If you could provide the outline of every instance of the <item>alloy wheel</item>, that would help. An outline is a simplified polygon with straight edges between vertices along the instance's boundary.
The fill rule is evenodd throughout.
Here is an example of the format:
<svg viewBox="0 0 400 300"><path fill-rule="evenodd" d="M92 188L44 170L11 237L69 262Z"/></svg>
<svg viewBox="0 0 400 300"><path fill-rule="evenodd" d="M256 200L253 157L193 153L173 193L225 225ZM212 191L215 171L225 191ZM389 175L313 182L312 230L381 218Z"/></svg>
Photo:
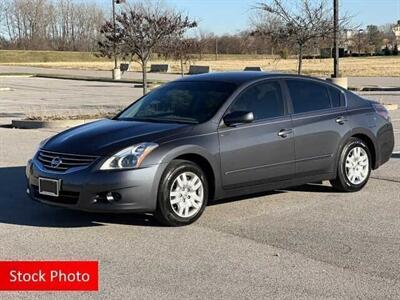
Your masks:
<svg viewBox="0 0 400 300"><path fill-rule="evenodd" d="M195 173L191 172L184 172L179 174L173 182L170 189L170 203L173 210L179 217L185 218L189 218L193 216L198 213L201 208L203 204L204 198L204 187L202 182L200 178Z"/></svg>
<svg viewBox="0 0 400 300"><path fill-rule="evenodd" d="M368 178L369 168L369 158L367 152L361 147L357 146L350 150L346 158L345 165L345 173L348 180L354 185L358 185L364 182Z"/></svg>

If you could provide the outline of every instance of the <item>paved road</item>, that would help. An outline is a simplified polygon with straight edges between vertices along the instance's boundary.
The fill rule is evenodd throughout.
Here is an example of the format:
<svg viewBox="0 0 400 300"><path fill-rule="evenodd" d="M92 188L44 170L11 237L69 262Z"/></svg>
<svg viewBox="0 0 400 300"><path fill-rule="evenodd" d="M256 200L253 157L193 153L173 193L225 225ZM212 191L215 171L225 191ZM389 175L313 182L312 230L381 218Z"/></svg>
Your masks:
<svg viewBox="0 0 400 300"><path fill-rule="evenodd" d="M141 88L135 88L132 84L120 83L89 82L85 81L67 80L38 78L0 77L0 87L6 87L12 90L0 90L0 125L9 124L12 119L24 117L26 115L66 114L70 115L86 113L92 114L101 111L108 111L113 112L121 108L126 106L139 98L142 94ZM400 105L400 92L361 92L364 97L386 103L395 103ZM400 110L391 112L396 129L396 139L399 141L396 146L396 150L400 152Z"/></svg>
<svg viewBox="0 0 400 300"><path fill-rule="evenodd" d="M396 91L397 92L382 92L378 91L380 92L359 92L359 94L368 99L374 100L386 104L390 103L391 104L397 104L400 108L400 92ZM400 109L396 109L398 110L390 111L390 113L392 120L393 125L395 129L395 150L396 152L400 152Z"/></svg>
<svg viewBox="0 0 400 300"><path fill-rule="evenodd" d="M181 228L161 228L150 216L125 215L121 216L88 214L47 207L30 201L25 195L24 165L40 140L57 132L56 130L21 130L0 128L0 234L1 238L0 259L99 259L101 268L101 290L99 294L64 293L60 294L26 293L6 293L0 295L4 299L106 299L203 298L217 299L270 298L278 299L299 298L307 299L334 298L389 298L396 299L400 297L399 271L400 263L400 224L399 217L400 159L395 158L373 174L373 178L362 192L353 194L334 194L328 184L304 186L231 201L225 201L209 206L200 221L192 226ZM0 86L11 87L12 91L0 91L0 124L6 124L10 119L41 110L61 113L94 112L100 109L113 110L140 97L141 90L128 84L91 82L32 78L0 78ZM362 93L368 97L386 102L399 102L399 93Z"/></svg>
<svg viewBox="0 0 400 300"><path fill-rule="evenodd" d="M28 73L51 74L55 74L74 75L81 76L100 77L111 78L111 71L82 70L76 69L38 68L40 67L9 66L0 66L0 73ZM356 87L371 85L381 86L400 87L400 77L349 77L349 86ZM150 73L148 74L149 79L162 80L167 80L167 81L176 79L180 77L180 75L174 74ZM137 72L128 72L123 75L123 79L141 79L141 73Z"/></svg>
<svg viewBox="0 0 400 300"><path fill-rule="evenodd" d="M349 194L333 193L329 185L309 185L241 199L223 201L208 207L203 217L192 226L181 228L160 227L150 216L89 214L48 207L31 201L25 196L24 165L27 159L32 156L39 141L57 132L53 130L24 130L0 128L0 259L62 260L83 259L100 261L101 277L100 293L1 293L0 298L5 299L220 299L322 299L398 299L400 295L400 218L399 192L400 174L393 171L393 166L398 166L399 159L392 159L380 176L392 176L390 180L372 179L362 192Z"/></svg>
<svg viewBox="0 0 400 300"><path fill-rule="evenodd" d="M393 87L400 87L400 77L349 77L348 80L349 86L354 87L372 86Z"/></svg>
<svg viewBox="0 0 400 300"><path fill-rule="evenodd" d="M96 113L99 111L114 111L129 104L141 96L142 92L141 88L134 88L133 84L119 83L89 82L85 81L68 80L37 78L4 78L0 77L0 86L7 87L12 90L6 91L0 91L0 124L9 123L11 118L19 118L25 115L62 114L66 114L70 115L84 113Z"/></svg>
<svg viewBox="0 0 400 300"><path fill-rule="evenodd" d="M132 84L122 83L94 82L70 80L39 78L3 77L0 76L0 87L10 88L10 91L5 90L0 92L0 112L17 115L30 110L47 110L51 111L58 110L93 110L101 107L114 109L119 106L128 104L142 95L142 88L135 88ZM400 92L361 92L360 94L367 98L387 103L396 103L400 105Z"/></svg>
<svg viewBox="0 0 400 300"><path fill-rule="evenodd" d="M35 67L15 66L0 66L0 73L21 73L44 74L69 75L72 76L84 76L102 78L112 78L112 74L111 71L89 70L72 69L50 68ZM149 73L148 76L149 79L158 80L163 80L168 81L180 78L180 75L176 74L154 73ZM122 79L128 79L135 80L143 78L141 72L127 72L122 75Z"/></svg>

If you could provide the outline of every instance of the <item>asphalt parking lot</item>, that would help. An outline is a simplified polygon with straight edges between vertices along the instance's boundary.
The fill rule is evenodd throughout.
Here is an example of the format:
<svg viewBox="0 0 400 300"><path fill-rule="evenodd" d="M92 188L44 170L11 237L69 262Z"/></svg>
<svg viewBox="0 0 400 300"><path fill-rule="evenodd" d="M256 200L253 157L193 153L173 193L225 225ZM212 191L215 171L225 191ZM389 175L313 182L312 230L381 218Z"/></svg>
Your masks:
<svg viewBox="0 0 400 300"><path fill-rule="evenodd" d="M142 89L131 84L127 83L117 83L88 81L66 80L43 78L15 77L8 77L0 76L0 121L0 125L10 124L12 119L24 118L24 116L67 115L96 114L100 112L115 112L128 105L139 98L142 94ZM385 103L392 103L400 105L400 91L379 92L360 92L364 97ZM400 110L391 111L391 113L396 130L396 151L400 151ZM383 80L380 78L368 78L364 81L369 84L379 84ZM352 78L351 82L361 84L360 78ZM391 84L400 83L393 78L387 82ZM157 75L152 72L152 76ZM2 87L7 89L1 90Z"/></svg>
<svg viewBox="0 0 400 300"><path fill-rule="evenodd" d="M0 258L7 260L99 260L101 272L100 293L63 293L59 294L27 293L7 293L0 296L5 299L99 299L147 299L206 298L211 299L278 298L400 298L399 270L400 264L400 244L399 197L400 179L398 175L399 159L393 158L378 175L392 174L388 179L372 179L362 192L351 194L334 193L328 184L303 186L239 199L231 199L210 205L201 219L194 225L182 228L161 227L150 216L90 214L49 207L33 202L25 194L24 163L34 152L38 141L56 132L47 130L23 130L0 128L1 145L0 168Z"/></svg>
<svg viewBox="0 0 400 300"><path fill-rule="evenodd" d="M64 114L73 115L87 113L92 114L101 111L115 111L120 108L126 106L141 96L142 92L141 88L135 88L132 84L67 80L40 78L18 77L0 77L0 86L9 90L0 91L0 123L6 124L11 118L20 118L26 115Z"/></svg>
<svg viewBox="0 0 400 300"><path fill-rule="evenodd" d="M384 166L376 172L364 190L350 194L334 193L328 184L308 185L209 204L201 219L191 226L179 228L162 227L150 216L129 214L125 215L91 214L44 206L29 200L25 194L24 164L33 154L39 141L57 132L57 130L22 130L0 127L0 260L100 260L100 293L1 293L0 298L5 299L210 299L293 299L349 298L354 299L398 299L400 295L400 191L400 158L396 155ZM23 113L29 93L16 89L8 93L24 93L25 97L0 95L1 113ZM75 96L89 94L90 87L65 86L65 101L51 103L57 110L60 105L79 108L80 103ZM138 89L123 85L109 93L115 99L120 98L120 104L129 103ZM87 96L87 101L108 103L104 92L112 89L92 88L92 96ZM25 87L32 78L20 79L17 83ZM55 92L57 83L44 81ZM38 81L30 81L30 91L34 90ZM2 124L11 116L2 115ZM39 95L45 91L44 87L34 95ZM56 97L48 91L47 97ZM3 99L8 99L9 103L4 105Z"/></svg>
<svg viewBox="0 0 400 300"><path fill-rule="evenodd" d="M131 84L127 83L117 83L89 81L67 80L45 78L23 77L12 76L8 77L4 76L0 76L0 88L7 88L7 90L0 90L0 119L21 117L27 114L52 112L73 114L87 112L91 113L100 110L112 111L126 105L139 98L142 94L142 89ZM384 92L360 92L364 97L387 103L395 103L400 105L400 92L396 91ZM378 84L380 80L372 80L370 77L366 82ZM395 118L400 118L400 110L393 112ZM360 78L352 78L351 81L360 83ZM393 83L396 83L393 78Z"/></svg>

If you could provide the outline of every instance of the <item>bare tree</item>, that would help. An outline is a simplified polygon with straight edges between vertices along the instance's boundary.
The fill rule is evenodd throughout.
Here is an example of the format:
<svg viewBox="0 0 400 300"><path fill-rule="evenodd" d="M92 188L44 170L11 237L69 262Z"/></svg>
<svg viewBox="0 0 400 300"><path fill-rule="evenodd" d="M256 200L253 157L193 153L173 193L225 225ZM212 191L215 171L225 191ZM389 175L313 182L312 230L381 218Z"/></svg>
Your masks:
<svg viewBox="0 0 400 300"><path fill-rule="evenodd" d="M139 3L132 7L127 6L123 12L117 16L117 26L120 33L121 45L121 50L124 56L135 58L140 64L142 68L143 90L143 94L147 94L147 64L150 58L157 46L164 44L166 40L172 37L181 37L187 29L197 26L196 22L191 20L186 16L179 12L157 6L153 6L150 4ZM109 37L105 36L106 40Z"/></svg>
<svg viewBox="0 0 400 300"><path fill-rule="evenodd" d="M0 0L0 38L4 38L5 34L6 36L6 31L2 25L2 20L5 20L6 16L6 4L5 0Z"/></svg>
<svg viewBox="0 0 400 300"><path fill-rule="evenodd" d="M123 37L123 30L117 22L115 33L114 30L113 21L107 21L100 27L100 34L98 44L98 49L99 53L98 56L105 57L110 59L114 57L114 55L121 58L125 58L126 52L123 48L123 43L122 45ZM129 61L131 61L133 57L129 57Z"/></svg>
<svg viewBox="0 0 400 300"><path fill-rule="evenodd" d="M260 3L256 8L264 12L273 18L278 22L279 26L271 26L264 31L264 34L269 36L273 39L280 40L293 41L297 47L298 61L298 74L302 73L302 62L305 48L316 39L322 39L331 38L334 30L333 25L333 20L332 9L325 0L303 0L296 9L290 9L283 0L272 0L267 3ZM342 25L344 20L348 21L347 17L341 20Z"/></svg>
<svg viewBox="0 0 400 300"><path fill-rule="evenodd" d="M249 18L250 26L249 34L259 41L264 41L266 48L267 53L273 55L277 53L279 49L288 49L293 47L293 42L289 39L282 38L277 32L282 32L285 25L282 20L274 15L269 13L265 13L265 10L257 9L251 13Z"/></svg>
<svg viewBox="0 0 400 300"><path fill-rule="evenodd" d="M358 56L361 56L362 53L364 53L368 52L368 39L365 31L361 29L360 29L356 31L356 32L352 37L350 40L352 45L350 48L352 51L356 52Z"/></svg>
<svg viewBox="0 0 400 300"><path fill-rule="evenodd" d="M103 21L103 11L97 4L85 2L80 3L70 0L0 0L0 34L6 37L10 48L38 50L37 49L72 50L91 51L96 43L100 25Z"/></svg>
<svg viewBox="0 0 400 300"><path fill-rule="evenodd" d="M174 37L176 38L169 38L166 42L157 49L157 52L165 58L167 59L170 58L180 62L180 71L182 78L184 75L184 65L194 60L195 57L193 49L198 49L198 41L192 38Z"/></svg>
<svg viewBox="0 0 400 300"><path fill-rule="evenodd" d="M367 37L368 43L375 52L375 53L381 51L382 45L383 47L383 43L384 33L379 30L378 26L374 25L368 25L367 28Z"/></svg>
<svg viewBox="0 0 400 300"><path fill-rule="evenodd" d="M212 51L211 49L215 50L215 47L210 46L215 44L211 42L213 41L215 42L215 37L213 33L204 31L202 30L198 30L197 37L197 41L196 45L197 51L199 55L199 60L203 60L203 54L206 53L211 53Z"/></svg>

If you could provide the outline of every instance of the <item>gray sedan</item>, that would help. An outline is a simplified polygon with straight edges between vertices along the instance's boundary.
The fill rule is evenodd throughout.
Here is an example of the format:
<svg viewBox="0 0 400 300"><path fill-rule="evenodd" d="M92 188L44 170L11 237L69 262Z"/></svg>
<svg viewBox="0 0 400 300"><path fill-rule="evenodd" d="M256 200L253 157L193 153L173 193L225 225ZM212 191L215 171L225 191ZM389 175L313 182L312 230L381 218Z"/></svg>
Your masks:
<svg viewBox="0 0 400 300"><path fill-rule="evenodd" d="M315 78L259 72L234 72L198 75L171 82L147 94L110 120L102 120L70 129L42 142L35 156L29 161L26 171L28 182L27 192L34 199L43 203L69 208L97 212L152 212L162 223L174 226L190 224L200 217L209 201L324 180L329 180L336 191L354 192L364 188L372 169L376 169L389 159L394 147L393 128L387 110L379 103L367 100L337 86Z"/></svg>

